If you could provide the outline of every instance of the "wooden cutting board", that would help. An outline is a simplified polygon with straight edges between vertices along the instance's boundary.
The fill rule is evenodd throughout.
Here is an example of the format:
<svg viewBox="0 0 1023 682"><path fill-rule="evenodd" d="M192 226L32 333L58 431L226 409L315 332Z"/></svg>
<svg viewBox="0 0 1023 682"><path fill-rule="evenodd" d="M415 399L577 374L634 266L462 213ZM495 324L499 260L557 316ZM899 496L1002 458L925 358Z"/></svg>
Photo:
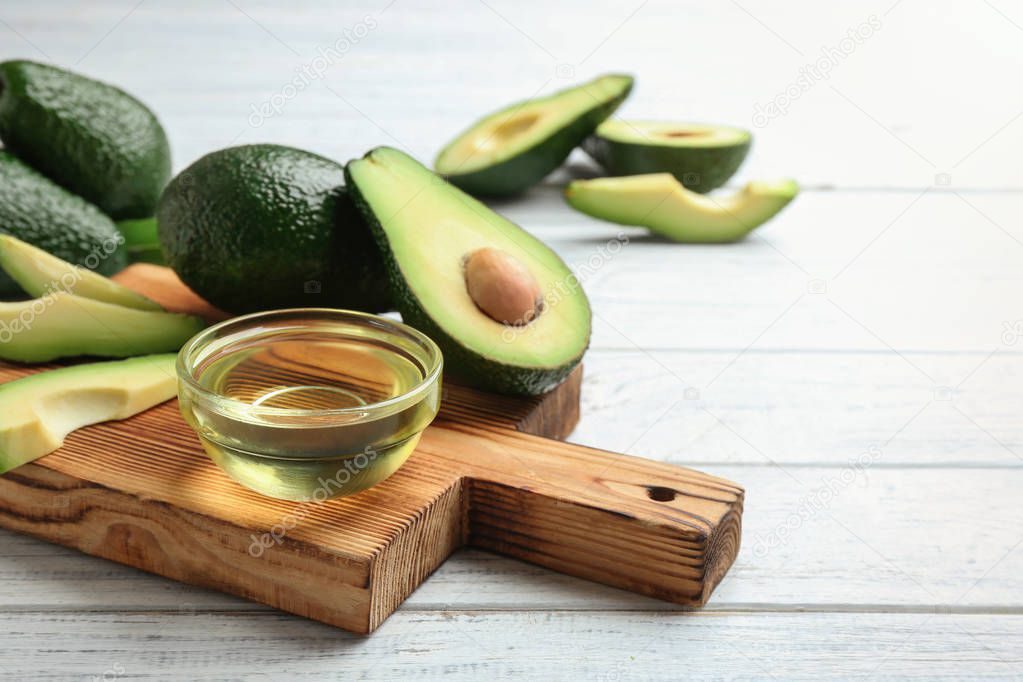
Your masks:
<svg viewBox="0 0 1023 682"><path fill-rule="evenodd" d="M537 399L514 399L450 385L445 388L441 413L407 463L387 481L353 497L319 503L297 503L270 499L236 485L209 460L173 400L127 420L88 427L71 435L61 450L0 477L0 525L180 581L234 594L362 634L373 630L456 549L470 544L569 574L685 605L703 605L739 551L743 490L731 482L681 467L559 442L570 433L578 419L581 367L561 387ZM224 316L189 292L167 268L135 264L116 279L176 311L199 313L212 320ZM39 369L0 363L0 383Z"/></svg>

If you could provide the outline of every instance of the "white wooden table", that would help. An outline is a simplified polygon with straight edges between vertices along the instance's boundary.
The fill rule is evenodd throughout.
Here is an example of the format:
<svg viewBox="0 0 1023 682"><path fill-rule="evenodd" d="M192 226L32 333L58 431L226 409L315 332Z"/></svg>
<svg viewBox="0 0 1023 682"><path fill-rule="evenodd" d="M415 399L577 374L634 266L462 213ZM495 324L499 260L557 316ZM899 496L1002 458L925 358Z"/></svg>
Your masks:
<svg viewBox="0 0 1023 682"><path fill-rule="evenodd" d="M693 247L664 243L625 228L626 246L608 258L603 250L619 229L572 212L559 199L556 180L497 208L551 244L574 266L600 261L585 283L597 314L576 442L699 467L742 483L748 493L742 553L705 610L693 612L479 552L456 555L371 637L361 637L7 533L0 534L0 669L5 679L388 679L400 676L475 680L517 675L533 679L908 678L1016 678L1023 676L1023 225L1023 89L1023 7L1010 1L867 0L863 2L496 1L315 3L7 0L0 7L0 56L54 61L118 84L154 106L171 136L177 170L216 147L263 141L296 145L345 161L380 143L402 146L426 161L458 130L493 107L611 70L634 73L638 86L620 115L702 120L756 127L754 151L739 177L794 176L806 189L790 209L740 245ZM786 113L753 119L787 89ZM269 117L256 113L265 101L279 105ZM808 64L830 69L827 78L804 70Z"/></svg>

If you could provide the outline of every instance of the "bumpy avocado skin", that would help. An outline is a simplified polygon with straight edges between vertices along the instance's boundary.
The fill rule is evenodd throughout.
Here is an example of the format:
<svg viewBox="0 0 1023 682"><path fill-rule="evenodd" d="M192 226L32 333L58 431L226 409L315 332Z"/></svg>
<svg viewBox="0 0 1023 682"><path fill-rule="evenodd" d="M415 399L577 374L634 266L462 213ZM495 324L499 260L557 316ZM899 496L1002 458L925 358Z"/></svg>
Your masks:
<svg viewBox="0 0 1023 682"><path fill-rule="evenodd" d="M228 148L205 155L173 179L165 191L157 210L158 234L167 262L188 286L214 305L234 313L293 307L334 307L373 312L391 309L387 274L371 234L345 191L343 167L329 159L301 150L277 145L263 144Z"/></svg>
<svg viewBox="0 0 1023 682"><path fill-rule="evenodd" d="M614 113L631 92L632 86L631 80L619 96L603 103L599 103L579 116L570 124L546 138L540 139L530 148L503 162L469 173L447 175L446 179L456 186L474 196L491 197L503 197L519 194L536 184L560 166L574 149L579 146L600 124Z"/></svg>
<svg viewBox="0 0 1023 682"><path fill-rule="evenodd" d="M52 66L21 60L0 63L0 138L7 149L58 184L93 203L116 220L150 216L171 173L170 150L165 132L153 113L142 103L116 87Z"/></svg>
<svg viewBox="0 0 1023 682"><path fill-rule="evenodd" d="M123 239L112 220L92 204L69 192L32 169L4 150L0 150L0 232L10 234L73 264L89 267L103 275L111 275L124 268L127 262ZM5 274L0 271L0 295L8 296L20 292L20 288Z"/></svg>
<svg viewBox="0 0 1023 682"><path fill-rule="evenodd" d="M706 193L725 184L737 171L747 156L751 144L748 140L736 145L703 148L697 147L676 147L630 143L608 139L595 134L583 142L583 149L610 174L620 176L667 172L675 176L686 188L699 193Z"/></svg>
<svg viewBox="0 0 1023 682"><path fill-rule="evenodd" d="M358 207L370 228L382 254L389 278L396 308L401 313L403 321L424 333L437 343L443 352L445 374L460 384L508 395L523 396L536 396L551 390L564 381L582 359L585 347L576 358L560 366L543 368L514 366L499 362L469 350L454 337L443 330L425 310L409 286L402 269L390 247L386 233L372 209L363 197L346 166L346 183L354 203ZM364 158L372 156L372 150Z"/></svg>

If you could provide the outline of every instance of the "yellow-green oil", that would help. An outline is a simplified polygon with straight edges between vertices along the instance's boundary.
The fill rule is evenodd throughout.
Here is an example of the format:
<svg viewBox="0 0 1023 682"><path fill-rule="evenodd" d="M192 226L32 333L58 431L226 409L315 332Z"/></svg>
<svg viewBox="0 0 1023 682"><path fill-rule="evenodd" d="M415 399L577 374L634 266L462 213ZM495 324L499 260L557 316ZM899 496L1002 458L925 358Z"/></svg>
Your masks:
<svg viewBox="0 0 1023 682"><path fill-rule="evenodd" d="M404 394L423 382L426 370L414 355L377 339L341 337L314 333L259 340L207 357L196 376L201 387L232 401L228 409L182 398L182 411L197 433L208 455L237 482L272 497L296 500L321 500L355 493L388 478L409 456L438 409L439 386L422 399L388 409L375 405ZM286 413L260 408L285 408ZM348 408L342 413L328 411Z"/></svg>

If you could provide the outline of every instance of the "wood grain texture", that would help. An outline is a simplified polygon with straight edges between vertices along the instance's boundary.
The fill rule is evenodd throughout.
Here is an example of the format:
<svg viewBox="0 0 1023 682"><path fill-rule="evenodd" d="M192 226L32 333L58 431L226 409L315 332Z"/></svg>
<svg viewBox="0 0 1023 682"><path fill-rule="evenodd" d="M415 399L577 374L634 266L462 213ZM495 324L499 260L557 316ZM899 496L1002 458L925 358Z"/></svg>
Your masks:
<svg viewBox="0 0 1023 682"><path fill-rule="evenodd" d="M363 638L278 613L203 613L174 609L168 612L147 614L61 613L2 614L0 620L10 660L17 661L17 679L50 682L109 674L111 679L167 680L322 679L438 679L472 682L497 679L637 681L718 680L744 679L815 680L825 679L1018 680L1023 662L1023 615L918 613L896 614L826 612L759 614L735 612L641 613L482 611L398 612L373 637Z"/></svg>
<svg viewBox="0 0 1023 682"><path fill-rule="evenodd" d="M579 374L578 370L558 390L534 399L516 400L450 386L445 392L444 407L408 463L382 485L347 499L301 504L265 498L232 482L208 459L172 400L127 420L96 425L73 433L59 451L0 478L0 525L188 583L224 591L357 632L371 632L457 548L467 544L501 552L577 576L683 604L703 605L737 555L741 536L742 490L733 484L685 469L568 444L546 437L566 435L578 419ZM117 276L120 283L151 293L171 310L215 315L162 268L136 265ZM0 380L24 375L27 367L0 367Z"/></svg>

